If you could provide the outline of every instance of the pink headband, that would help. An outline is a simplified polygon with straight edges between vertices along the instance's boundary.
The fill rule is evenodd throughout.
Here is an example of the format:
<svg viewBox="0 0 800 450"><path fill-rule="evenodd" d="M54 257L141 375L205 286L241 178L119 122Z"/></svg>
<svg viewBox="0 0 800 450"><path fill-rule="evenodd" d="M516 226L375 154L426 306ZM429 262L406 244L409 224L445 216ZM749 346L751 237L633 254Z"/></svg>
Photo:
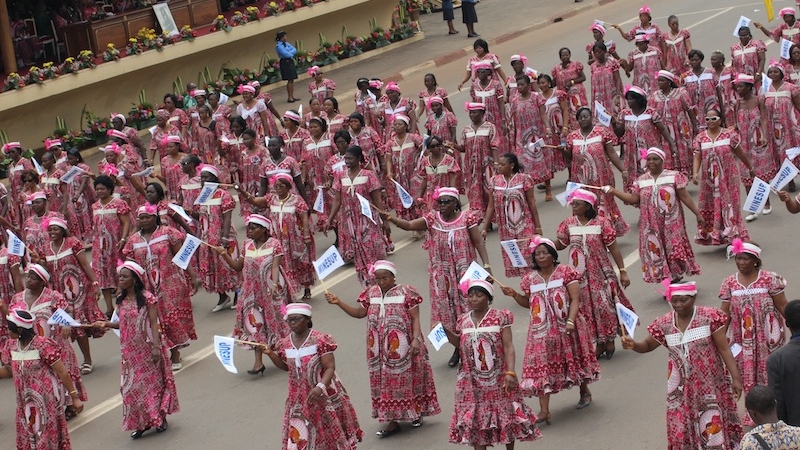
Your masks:
<svg viewBox="0 0 800 450"><path fill-rule="evenodd" d="M633 85L626 85L624 89L624 94L626 94L629 92L633 92L646 98L647 98L647 95L644 90L637 86Z"/></svg>
<svg viewBox="0 0 800 450"><path fill-rule="evenodd" d="M237 92L240 94L245 93L243 92L255 93L255 88L252 86L242 84L244 85L240 85L237 89Z"/></svg>
<svg viewBox="0 0 800 450"><path fill-rule="evenodd" d="M370 88L375 89L380 89L384 86L383 85L382 81L378 80L370 80L368 84Z"/></svg>
<svg viewBox="0 0 800 450"><path fill-rule="evenodd" d="M640 33L635 36L635 42L649 42L650 38L647 33Z"/></svg>
<svg viewBox="0 0 800 450"><path fill-rule="evenodd" d="M368 272L370 276L374 276L375 271L380 270L385 270L390 272L396 276L397 274L397 270L396 265L391 262L384 260L377 260L373 264L369 266Z"/></svg>
<svg viewBox="0 0 800 450"><path fill-rule="evenodd" d="M308 317L312 317L312 309L311 305L303 303L291 303L286 306L285 312L283 317L285 321L290 315L303 315Z"/></svg>
<svg viewBox="0 0 800 450"><path fill-rule="evenodd" d="M159 109L156 113L156 118L159 119L168 120L170 116L170 113L167 111L163 109Z"/></svg>
<svg viewBox="0 0 800 450"><path fill-rule="evenodd" d="M133 272L141 279L144 279L145 271L140 265L133 261L128 260L117 266L116 270L118 274L123 269L127 269Z"/></svg>
<svg viewBox="0 0 800 450"><path fill-rule="evenodd" d="M271 220L264 216L259 214L252 214L248 216L245 222L247 224L254 223L261 226L265 228L271 228Z"/></svg>
<svg viewBox="0 0 800 450"><path fill-rule="evenodd" d="M781 18L785 15L790 15L794 16L796 14L795 13L794 9L790 7L785 7L787 8L783 8L779 11L779 15Z"/></svg>
<svg viewBox="0 0 800 450"><path fill-rule="evenodd" d="M692 296L697 294L696 282L692 281L683 283L671 283L670 279L666 278L661 283L665 290L663 294L666 297L667 301L671 301L671 298L676 295L681 296Z"/></svg>
<svg viewBox="0 0 800 450"><path fill-rule="evenodd" d="M400 93L401 91L398 84L395 82L389 82L386 86L386 92L393 91Z"/></svg>
<svg viewBox="0 0 800 450"><path fill-rule="evenodd" d="M164 147L165 146L170 143L173 143L182 144L182 140L180 136L178 135L167 135L162 139L161 143Z"/></svg>
<svg viewBox="0 0 800 450"><path fill-rule="evenodd" d="M651 8L648 6L645 5L641 7L639 11L639 14L645 13L649 15L651 14Z"/></svg>
<svg viewBox="0 0 800 450"><path fill-rule="evenodd" d="M256 80L254 80L250 82L249 81L248 85L253 87L254 89L258 89L261 85L259 84L261 83Z"/></svg>
<svg viewBox="0 0 800 450"><path fill-rule="evenodd" d="M38 191L26 197L26 204L30 204L32 202L36 200L45 200L47 199L46 195L44 191Z"/></svg>
<svg viewBox="0 0 800 450"><path fill-rule="evenodd" d="M646 159L649 155L653 154L659 157L664 162L666 158L666 153L662 150L655 147L651 147L647 149L643 148L639 149L640 157L642 160Z"/></svg>
<svg viewBox="0 0 800 450"><path fill-rule="evenodd" d="M278 173L270 178L270 182L272 186L280 180L284 180L288 182L290 186L294 186L293 178L289 174L285 173Z"/></svg>
<svg viewBox="0 0 800 450"><path fill-rule="evenodd" d="M493 298L494 294L494 289L492 285L488 282L484 280L467 279L459 285L459 290L466 296L470 289L474 287L479 287L485 289Z"/></svg>
<svg viewBox="0 0 800 450"><path fill-rule="evenodd" d="M2 150L4 153L8 153L13 149L21 149L21 145L20 142L10 142L8 143L3 145Z"/></svg>
<svg viewBox="0 0 800 450"><path fill-rule="evenodd" d="M482 69L493 69L491 62L482 60L483 61L479 61L472 64L472 69L476 71Z"/></svg>
<svg viewBox="0 0 800 450"><path fill-rule="evenodd" d="M438 200L439 197L444 196L449 196L458 199L459 195L457 188L447 187L437 187L434 192L432 196L433 200Z"/></svg>
<svg viewBox="0 0 800 450"><path fill-rule="evenodd" d="M125 115L117 113L112 113L111 116L111 120L117 119L117 118L121 120L122 124L125 125L127 120Z"/></svg>
<svg viewBox="0 0 800 450"><path fill-rule="evenodd" d="M200 172L204 171L212 174L216 177L219 178L219 171L215 166L208 164L203 164L200 168Z"/></svg>
<svg viewBox="0 0 800 450"><path fill-rule="evenodd" d="M754 256L759 259L761 254L761 248L751 243L744 242L740 239L737 238L732 241L732 244L727 247L727 256L729 260L732 255L737 255L741 253L748 253Z"/></svg>
<svg viewBox="0 0 800 450"><path fill-rule="evenodd" d="M571 193L568 200L571 205L574 200L584 201L588 203L594 208L596 205L597 199L597 195L587 190L583 189L577 189Z"/></svg>
<svg viewBox="0 0 800 450"><path fill-rule="evenodd" d="M606 30L604 26L600 24L596 23L592 23L594 24L590 27L590 31L598 30L603 36L606 34Z"/></svg>
<svg viewBox="0 0 800 450"><path fill-rule="evenodd" d="M768 66L767 70L771 69L772 68L776 68L781 71L781 73L785 76L784 68L783 67L777 60L773 59L771 59Z"/></svg>
<svg viewBox="0 0 800 450"><path fill-rule="evenodd" d="M443 104L443 100L441 97L437 96L430 96L426 101L426 107L430 109L433 104L436 103L444 105Z"/></svg>
<svg viewBox="0 0 800 450"><path fill-rule="evenodd" d="M552 240L545 238L541 236L536 235L531 238L531 241L529 245L529 249L532 254L538 246L543 244L546 245L554 250L557 250L555 245Z"/></svg>
<svg viewBox="0 0 800 450"><path fill-rule="evenodd" d="M147 204L138 208L137 213L137 217L143 215L158 215L158 206L155 204Z"/></svg>
<svg viewBox="0 0 800 450"><path fill-rule="evenodd" d="M677 85L680 85L678 78L671 72L666 70L659 70L657 73L657 77L661 77L665 78L669 80L673 83Z"/></svg>
<svg viewBox="0 0 800 450"><path fill-rule="evenodd" d="M117 176L119 175L119 171L116 166L115 166L111 164L105 164L102 168L101 172L104 173L109 176Z"/></svg>
<svg viewBox="0 0 800 450"><path fill-rule="evenodd" d="M754 76L744 74L740 74L736 76L735 82L736 84L740 83L744 83L755 84L755 81Z"/></svg>
<svg viewBox="0 0 800 450"><path fill-rule="evenodd" d="M33 272L41 279L46 282L50 281L51 276L49 272L46 269L46 268L38 264L31 264L28 270Z"/></svg>
<svg viewBox="0 0 800 450"><path fill-rule="evenodd" d="M53 147L62 147L63 145L62 141L59 139L46 139L45 142L45 150L49 150Z"/></svg>
<svg viewBox="0 0 800 450"><path fill-rule="evenodd" d="M124 140L127 142L129 140L126 134L122 132L115 129L111 129L107 131L107 136L116 138Z"/></svg>
<svg viewBox="0 0 800 450"><path fill-rule="evenodd" d="M204 96L208 95L206 91L201 89L196 89L192 94L191 93L192 97Z"/></svg>
<svg viewBox="0 0 800 450"><path fill-rule="evenodd" d="M470 111L475 111L480 110L484 111L486 110L486 106L482 103L474 102L466 102L465 105L465 110L469 112Z"/></svg>
<svg viewBox="0 0 800 450"><path fill-rule="evenodd" d="M394 116L394 120L399 120L403 121L406 125L410 125L410 121L409 117L403 114L397 114L395 115Z"/></svg>
<svg viewBox="0 0 800 450"><path fill-rule="evenodd" d="M30 320L19 315L19 311L24 311L24 309L18 308L13 308L6 317L7 321L11 322L21 328L26 329L32 329L34 324L34 320L32 316Z"/></svg>
<svg viewBox="0 0 800 450"><path fill-rule="evenodd" d="M287 118L297 123L302 123L302 119L299 114L292 111L286 111L282 117Z"/></svg>
<svg viewBox="0 0 800 450"><path fill-rule="evenodd" d="M61 218L57 217L49 217L51 218L46 218L42 220L42 228L45 230L49 229L50 226L57 226L65 230L68 230L68 226L65 220Z"/></svg>
<svg viewBox="0 0 800 450"><path fill-rule="evenodd" d="M528 61L527 57L523 55L519 54L511 55L510 62L519 61L523 63L523 65L527 65ZM491 64L490 67L491 69Z"/></svg>
<svg viewBox="0 0 800 450"><path fill-rule="evenodd" d="M312 77L322 73L320 67L315 65L315 66L310 67L307 71L307 74Z"/></svg>
<svg viewBox="0 0 800 450"><path fill-rule="evenodd" d="M118 155L121 153L122 149L117 143L113 142L111 143L105 147L103 149L104 152L112 152Z"/></svg>

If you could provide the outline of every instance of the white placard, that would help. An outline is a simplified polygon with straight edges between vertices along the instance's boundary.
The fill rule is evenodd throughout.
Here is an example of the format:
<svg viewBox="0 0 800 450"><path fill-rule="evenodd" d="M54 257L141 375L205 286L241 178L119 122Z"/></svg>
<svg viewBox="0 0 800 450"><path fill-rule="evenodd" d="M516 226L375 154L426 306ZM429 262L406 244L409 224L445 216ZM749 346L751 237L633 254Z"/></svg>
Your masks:
<svg viewBox="0 0 800 450"><path fill-rule="evenodd" d="M394 180L391 181L396 185L397 193L401 201L402 205L406 210L412 207L414 200L412 196L405 190L401 184Z"/></svg>
<svg viewBox="0 0 800 450"><path fill-rule="evenodd" d="M234 338L216 335L214 337L214 347L215 353L225 369L230 372L235 374L239 373L235 366L233 356L235 343Z"/></svg>
<svg viewBox="0 0 800 450"><path fill-rule="evenodd" d="M443 326L440 322L432 329L428 336L428 340L429 339L433 345L435 350L438 351L442 348L443 345L448 342L448 339L445 331Z"/></svg>
<svg viewBox="0 0 800 450"><path fill-rule="evenodd" d="M334 271L344 265L344 261L336 246L331 246L321 257L313 262L313 264L319 278L324 279Z"/></svg>
<svg viewBox="0 0 800 450"><path fill-rule="evenodd" d="M764 207L769 196L770 188L769 184L757 177L755 177L751 188L744 204L743 209L744 211L759 214Z"/></svg>
<svg viewBox="0 0 800 450"><path fill-rule="evenodd" d="M785 159L779 171L770 183L773 190L780 190L797 176L800 171L792 163L789 159Z"/></svg>
<svg viewBox="0 0 800 450"><path fill-rule="evenodd" d="M567 206L569 199L570 195L576 190L584 186L583 184L569 181L567 183L566 190L562 193L556 195L556 198L562 206Z"/></svg>
<svg viewBox="0 0 800 450"><path fill-rule="evenodd" d="M634 311L631 310L620 303L616 303L616 308L617 314L619 321L625 328L625 330L632 340L633 339L636 326L639 320L639 318Z"/></svg>
<svg viewBox="0 0 800 450"><path fill-rule="evenodd" d="M603 27L605 27L605 22L597 19L594 19L594 23L599 25Z"/></svg>
<svg viewBox="0 0 800 450"><path fill-rule="evenodd" d="M611 120L612 118L610 114L608 113L603 105L597 101L595 101L595 117L599 123L607 127L611 126Z"/></svg>
<svg viewBox="0 0 800 450"><path fill-rule="evenodd" d="M800 153L800 147L793 147L786 150L785 149L786 157L791 160L792 160L797 157Z"/></svg>
<svg viewBox="0 0 800 450"><path fill-rule="evenodd" d="M119 323L119 316L116 309L114 309L113 313L110 319L111 324L112 323ZM111 329L119 338L120 334L120 330L116 328L111 328Z"/></svg>
<svg viewBox="0 0 800 450"><path fill-rule="evenodd" d="M171 203L170 202L167 206L181 216L186 222L188 224L192 222L192 218L187 214L184 208L179 205Z"/></svg>
<svg viewBox="0 0 800 450"><path fill-rule="evenodd" d="M762 77L760 90L759 91L760 94L764 94L768 92L771 86L772 82L771 78L766 77Z"/></svg>
<svg viewBox="0 0 800 450"><path fill-rule="evenodd" d="M202 244L201 239L187 233L183 244L177 254L173 257L172 262L183 270L187 270L193 255Z"/></svg>
<svg viewBox="0 0 800 450"><path fill-rule="evenodd" d="M324 192L323 187L318 187L318 193L314 202L313 206L313 210L319 213L324 213Z"/></svg>
<svg viewBox="0 0 800 450"><path fill-rule="evenodd" d="M61 176L60 180L62 183L71 184L76 176L80 175L80 174L84 173L84 170L77 166L72 166L65 174Z"/></svg>
<svg viewBox="0 0 800 450"><path fill-rule="evenodd" d="M202 187L201 191L194 203L196 205L202 205L212 198L213 195L216 191L220 183L205 182Z"/></svg>
<svg viewBox="0 0 800 450"><path fill-rule="evenodd" d="M459 286L463 284L465 281L472 280L485 280L490 276L490 273L475 261L473 261L459 281Z"/></svg>
<svg viewBox="0 0 800 450"><path fill-rule="evenodd" d="M58 325L74 327L79 327L81 324L72 317L65 311L59 307L47 321L47 324L52 325Z"/></svg>
<svg viewBox="0 0 800 450"><path fill-rule="evenodd" d="M785 38L781 38L780 43L780 57L786 60L790 60L790 50L793 43Z"/></svg>
<svg viewBox="0 0 800 450"><path fill-rule="evenodd" d="M156 131L157 127L157 125L154 125L154 126L148 129L148 131L152 134L150 135L154 135Z"/></svg>
<svg viewBox="0 0 800 450"><path fill-rule="evenodd" d="M362 196L356 192L356 196L360 204L361 213L365 216L376 225L376 222L373 217L370 202Z"/></svg>
<svg viewBox="0 0 800 450"><path fill-rule="evenodd" d="M523 253L519 246L518 242L515 240L508 240L506 241L501 241L500 243L503 249L511 262L513 267L516 267L520 268L529 266L523 255Z"/></svg>
<svg viewBox="0 0 800 450"><path fill-rule="evenodd" d="M741 352L743 349L741 345L737 343L733 343L730 347L731 352L734 358L738 356Z"/></svg>
<svg viewBox="0 0 800 450"><path fill-rule="evenodd" d="M155 167L151 166L140 172L134 173L130 176L146 177L150 175L154 172L154 168Z"/></svg>
<svg viewBox="0 0 800 450"><path fill-rule="evenodd" d="M35 157L32 157L31 160L36 170L39 175L43 175L45 172L45 171L38 161L37 161Z"/></svg>
<svg viewBox="0 0 800 450"><path fill-rule="evenodd" d="M25 246L24 242L20 239L10 230L6 230L8 237L8 243L7 248L10 255L20 256L24 256L25 252Z"/></svg>
<svg viewBox="0 0 800 450"><path fill-rule="evenodd" d="M737 38L739 37L739 36L738 32L740 28L745 27L749 27L751 20L748 18L744 16L740 16L740 17L733 31L733 36Z"/></svg>

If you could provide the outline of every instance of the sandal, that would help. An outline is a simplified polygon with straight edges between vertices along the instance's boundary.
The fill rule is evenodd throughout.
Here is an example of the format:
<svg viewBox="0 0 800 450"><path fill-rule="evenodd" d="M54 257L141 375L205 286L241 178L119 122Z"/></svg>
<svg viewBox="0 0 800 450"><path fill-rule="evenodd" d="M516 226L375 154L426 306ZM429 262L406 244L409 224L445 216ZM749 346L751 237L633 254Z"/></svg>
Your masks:
<svg viewBox="0 0 800 450"><path fill-rule="evenodd" d="M80 372L82 375L87 375L93 372L93 368L92 364L87 363L83 363L81 367Z"/></svg>
<svg viewBox="0 0 800 450"><path fill-rule="evenodd" d="M552 424L551 423L551 413L548 411L541 411L536 415L537 417L536 424L545 423L548 425Z"/></svg>
<svg viewBox="0 0 800 450"><path fill-rule="evenodd" d="M580 399L577 405L576 404L576 409L583 409L591 405L592 400L592 396L590 392L581 392Z"/></svg>
<svg viewBox="0 0 800 450"><path fill-rule="evenodd" d="M77 415L74 411L71 406L67 406L64 413L65 415L65 419L68 421L75 417Z"/></svg>
<svg viewBox="0 0 800 450"><path fill-rule="evenodd" d="M376 432L376 435L380 437L381 438L388 437L392 435L396 434L402 431L400 424L396 423L395 422L395 427L390 429L388 427L385 429Z"/></svg>
<svg viewBox="0 0 800 450"><path fill-rule="evenodd" d="M303 297L302 298L303 301L307 303L311 298L311 292L310 288L305 288Z"/></svg>
<svg viewBox="0 0 800 450"><path fill-rule="evenodd" d="M545 202L551 202L553 200L553 196L552 193L547 193L545 197Z"/></svg>

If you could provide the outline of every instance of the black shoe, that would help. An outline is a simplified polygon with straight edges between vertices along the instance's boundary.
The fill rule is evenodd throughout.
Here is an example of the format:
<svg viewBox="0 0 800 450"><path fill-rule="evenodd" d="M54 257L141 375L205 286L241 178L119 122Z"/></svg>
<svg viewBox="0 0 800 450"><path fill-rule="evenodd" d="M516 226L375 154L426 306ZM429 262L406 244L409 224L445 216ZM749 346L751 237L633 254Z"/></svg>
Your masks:
<svg viewBox="0 0 800 450"><path fill-rule="evenodd" d="M402 431L400 424L396 424L396 426L392 429L386 429L376 432L376 435L380 437L381 438L389 437L390 436L398 433Z"/></svg>
<svg viewBox="0 0 800 450"><path fill-rule="evenodd" d="M247 370L247 373L251 375L256 375L261 374L263 377L263 374L265 370L265 365L262 365L260 369L252 370Z"/></svg>
<svg viewBox="0 0 800 450"><path fill-rule="evenodd" d="M468 36L470 38L478 37L481 35L477 33L469 33Z"/></svg>
<svg viewBox="0 0 800 450"><path fill-rule="evenodd" d="M422 419L421 417L411 422L411 426L415 428L418 428L422 426Z"/></svg>
<svg viewBox="0 0 800 450"><path fill-rule="evenodd" d="M458 366L460 359L460 354L458 349L457 348L451 357L448 363L448 366L452 368Z"/></svg>
<svg viewBox="0 0 800 450"><path fill-rule="evenodd" d="M150 427L148 427L142 430L137 430L131 433L131 438L135 440L135 439L139 439L144 433L150 429L152 428Z"/></svg>
<svg viewBox="0 0 800 450"><path fill-rule="evenodd" d="M156 432L160 433L166 431L168 428L168 423L166 419L167 418L164 418L161 425L160 425L156 428Z"/></svg>

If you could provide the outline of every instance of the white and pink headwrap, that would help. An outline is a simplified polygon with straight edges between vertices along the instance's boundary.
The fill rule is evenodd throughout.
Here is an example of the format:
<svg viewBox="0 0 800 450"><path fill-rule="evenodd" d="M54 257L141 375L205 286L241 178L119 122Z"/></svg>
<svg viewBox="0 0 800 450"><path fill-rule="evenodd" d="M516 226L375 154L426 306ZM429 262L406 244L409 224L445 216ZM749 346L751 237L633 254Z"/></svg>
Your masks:
<svg viewBox="0 0 800 450"><path fill-rule="evenodd" d="M168 135L163 138L161 143L165 146L170 143L173 143L182 144L182 140L180 136L178 135Z"/></svg>
<svg viewBox="0 0 800 450"><path fill-rule="evenodd" d="M475 111L479 110L483 111L487 110L485 104L478 102L466 102L465 105L465 109L467 112L471 111Z"/></svg>
<svg viewBox="0 0 800 450"><path fill-rule="evenodd" d="M653 14L651 13L651 9L649 6L645 5L644 5L640 8L639 13L639 14L643 14L644 13L649 15Z"/></svg>
<svg viewBox="0 0 800 450"><path fill-rule="evenodd" d="M371 264L368 269L368 273L370 276L374 276L374 273L379 270L385 270L390 272L396 276L397 274L397 268L395 264L389 261L385 260L378 260Z"/></svg>
<svg viewBox="0 0 800 450"><path fill-rule="evenodd" d="M303 315L308 317L312 317L312 309L311 305L304 303L291 303L286 306L284 315L283 317L285 321L291 315Z"/></svg>
<svg viewBox="0 0 800 450"><path fill-rule="evenodd" d="M780 64L778 60L777 60L773 58L769 61L769 64L767 70L772 69L770 68L775 68L781 71L782 75L786 76L785 75L785 72L784 67Z"/></svg>
<svg viewBox="0 0 800 450"><path fill-rule="evenodd" d="M3 153L8 154L11 150L16 149L20 149L21 151L21 143L19 142L10 142L3 145L2 148Z"/></svg>
<svg viewBox="0 0 800 450"><path fill-rule="evenodd" d="M510 61L512 63L516 61L519 61L523 63L523 65L527 65L528 61L527 57L521 54L516 54L511 56Z"/></svg>
<svg viewBox="0 0 800 450"><path fill-rule="evenodd" d="M122 148L115 142L111 142L110 144L105 147L100 148L104 153L106 152L110 152L114 153L118 155L122 152Z"/></svg>
<svg viewBox="0 0 800 450"><path fill-rule="evenodd" d="M568 200L569 204L576 200L583 201L588 203L594 208L596 205L597 199L597 195L587 190L583 189L577 189L571 193Z"/></svg>
<svg viewBox="0 0 800 450"><path fill-rule="evenodd" d="M406 125L409 125L410 123L410 118L407 116L403 114L395 114L393 117L394 120L399 120L403 121Z"/></svg>
<svg viewBox="0 0 800 450"><path fill-rule="evenodd" d="M271 228L271 220L265 216L258 214L251 214L246 218L245 224L248 225L251 223L261 226L265 228Z"/></svg>
<svg viewBox="0 0 800 450"><path fill-rule="evenodd" d="M27 196L26 200L26 204L31 204L33 201L38 200L44 200L48 199L44 191L37 191L32 194Z"/></svg>
<svg viewBox="0 0 800 450"><path fill-rule="evenodd" d="M6 320L14 324L18 327L25 329L33 329L34 321L32 314L30 319L25 318L20 315L18 311L26 311L21 308L13 308L6 317Z"/></svg>
<svg viewBox="0 0 800 450"><path fill-rule="evenodd" d="M261 85L259 81L255 80L252 81L247 84L255 89L257 89L261 87Z"/></svg>
<svg viewBox="0 0 800 450"><path fill-rule="evenodd" d="M643 97L647 98L647 94L646 93L643 89L637 86L633 85L626 85L624 89L624 92L625 96L628 92L632 92L642 96Z"/></svg>
<svg viewBox="0 0 800 450"><path fill-rule="evenodd" d="M144 279L145 271L140 265L133 261L129 260L117 265L116 269L117 273L120 273L122 269L128 269L134 273L142 280Z"/></svg>
<svg viewBox="0 0 800 450"><path fill-rule="evenodd" d="M111 118L112 122L114 119L120 119L123 125L125 125L127 120L126 116L122 114L118 113L113 113L111 114Z"/></svg>
<svg viewBox="0 0 800 450"><path fill-rule="evenodd" d="M547 238L538 235L534 235L531 239L529 246L529 249L532 254L538 246L543 244L546 245L554 250L557 250L556 246L553 241Z"/></svg>
<svg viewBox="0 0 800 450"><path fill-rule="evenodd" d="M147 204L138 208L137 213L137 217L143 215L151 215L155 216L158 215L158 208L156 204Z"/></svg>
<svg viewBox="0 0 800 450"><path fill-rule="evenodd" d="M443 106L443 99L439 96L430 96L426 101L426 106L429 110L430 109L434 103L442 104Z"/></svg>
<svg viewBox="0 0 800 450"><path fill-rule="evenodd" d="M392 81L387 84L385 89L387 92L392 91L394 91L400 93L401 91L398 84L396 82Z"/></svg>
<svg viewBox="0 0 800 450"><path fill-rule="evenodd" d="M286 181L291 185L289 186L294 186L294 181L291 175L290 175L286 173L278 173L274 175L269 179L271 185L273 185L279 181L282 180Z"/></svg>
<svg viewBox="0 0 800 450"><path fill-rule="evenodd" d="M293 111L289 110L284 113L283 118L291 120L299 124L302 123L302 119L300 115L297 113Z"/></svg>
<svg viewBox="0 0 800 450"><path fill-rule="evenodd" d="M51 276L49 272L46 268L41 265L37 264L31 264L28 269L29 272L33 272L42 280L46 282L50 280Z"/></svg>
<svg viewBox="0 0 800 450"><path fill-rule="evenodd" d="M45 150L49 150L54 147L63 147L63 142L59 139L49 139L49 138L45 140Z"/></svg>
<svg viewBox="0 0 800 450"><path fill-rule="evenodd" d="M115 177L119 175L119 171L115 165L109 164L104 164L101 170L101 174L102 173L109 176L115 176Z"/></svg>
<svg viewBox="0 0 800 450"><path fill-rule="evenodd" d="M795 16L795 10L791 7L784 7L786 8L782 8L779 12L779 15L782 19L785 15L790 15Z"/></svg>
<svg viewBox="0 0 800 450"><path fill-rule="evenodd" d="M243 84L237 88L237 92L240 94L247 92L254 94L256 89L252 86Z"/></svg>
<svg viewBox="0 0 800 450"><path fill-rule="evenodd" d="M598 30L603 36L606 34L606 28L602 25L598 23L594 22L596 23L593 23L589 30L592 31Z"/></svg>
<svg viewBox="0 0 800 450"><path fill-rule="evenodd" d="M204 98L207 94L207 92L206 91L201 89L196 89L192 94L193 97L204 96Z"/></svg>
<svg viewBox="0 0 800 450"><path fill-rule="evenodd" d="M449 196L457 199L459 198L459 194L457 189L452 187L437 187L434 192L432 196L433 200L437 200L443 196Z"/></svg>
<svg viewBox="0 0 800 450"><path fill-rule="evenodd" d="M735 80L735 84L744 83L755 84L755 80L754 76L745 74L738 74Z"/></svg>
<svg viewBox="0 0 800 450"><path fill-rule="evenodd" d="M480 61L472 63L472 67L473 71L476 71L482 69L493 69L492 63L488 61L482 60Z"/></svg>
<svg viewBox="0 0 800 450"><path fill-rule="evenodd" d="M662 280L661 284L665 289L663 293L667 300L671 302L671 298L676 295L681 296L693 296L697 294L697 289L696 282L692 281L688 282L672 283L669 278Z"/></svg>
<svg viewBox="0 0 800 450"><path fill-rule="evenodd" d="M470 291L468 290L474 287L479 287L484 289L488 292L490 296L494 297L494 287L488 281L482 280L468 279L459 287L465 295Z"/></svg>
<svg viewBox="0 0 800 450"><path fill-rule="evenodd" d="M662 150L656 147L651 147L647 149L643 148L639 149L640 157L644 161L649 155L653 154L659 157L662 161L666 161L666 153Z"/></svg>
<svg viewBox="0 0 800 450"><path fill-rule="evenodd" d="M743 253L748 253L754 256L759 259L761 254L761 248L756 245L751 243L745 242L738 238L737 238L732 241L732 244L727 247L727 257L729 260L732 255L737 255Z"/></svg>
<svg viewBox="0 0 800 450"><path fill-rule="evenodd" d="M381 89L383 86L383 82L380 80L370 80L368 83L369 88L374 89Z"/></svg>
<svg viewBox="0 0 800 450"><path fill-rule="evenodd" d="M680 84L678 77L671 72L666 70L659 70L657 73L657 77L661 77L665 78L673 83L677 85L681 85Z"/></svg>
<svg viewBox="0 0 800 450"><path fill-rule="evenodd" d="M310 67L307 71L307 74L312 77L322 73L322 71L320 67L315 65L315 66Z"/></svg>
<svg viewBox="0 0 800 450"><path fill-rule="evenodd" d="M68 230L68 226L66 221L59 217L52 217L48 218L44 218L41 224L43 229L46 230L51 226L57 226L65 230Z"/></svg>
<svg viewBox="0 0 800 450"><path fill-rule="evenodd" d="M643 42L649 42L650 38L648 34L644 33L637 33L635 37L635 41L636 43Z"/></svg>
<svg viewBox="0 0 800 450"><path fill-rule="evenodd" d="M200 173L205 172L203 171L210 173L216 177L219 178L219 171L215 166L208 164L203 164L200 168Z"/></svg>

